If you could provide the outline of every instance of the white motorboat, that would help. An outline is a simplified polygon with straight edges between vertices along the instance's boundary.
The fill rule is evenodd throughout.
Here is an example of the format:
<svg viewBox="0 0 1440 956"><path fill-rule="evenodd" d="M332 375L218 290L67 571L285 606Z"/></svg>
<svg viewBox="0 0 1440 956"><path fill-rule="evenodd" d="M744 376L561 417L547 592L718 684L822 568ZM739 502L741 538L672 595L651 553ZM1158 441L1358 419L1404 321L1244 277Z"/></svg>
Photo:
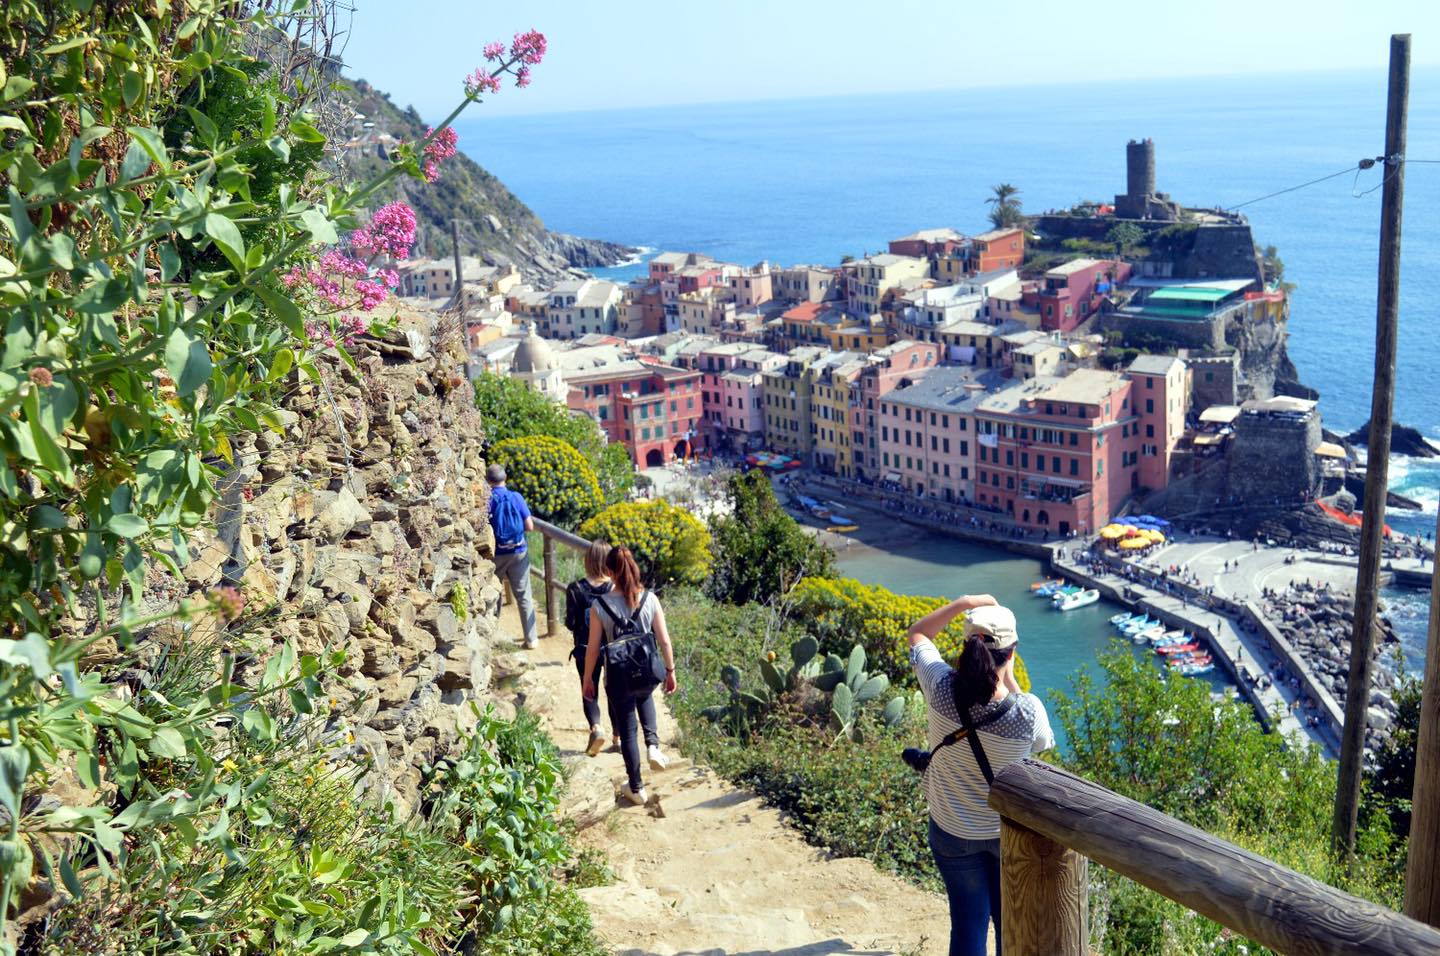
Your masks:
<svg viewBox="0 0 1440 956"><path fill-rule="evenodd" d="M1088 589L1067 595L1056 603L1057 609L1061 611L1069 611L1090 605L1099 602L1100 595L1098 589Z"/></svg>

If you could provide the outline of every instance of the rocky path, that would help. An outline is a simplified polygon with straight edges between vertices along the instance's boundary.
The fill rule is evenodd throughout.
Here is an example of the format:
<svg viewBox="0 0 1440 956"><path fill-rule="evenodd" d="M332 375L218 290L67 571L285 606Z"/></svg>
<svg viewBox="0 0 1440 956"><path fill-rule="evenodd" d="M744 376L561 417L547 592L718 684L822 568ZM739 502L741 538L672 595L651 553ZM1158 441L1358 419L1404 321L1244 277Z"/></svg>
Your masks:
<svg viewBox="0 0 1440 956"><path fill-rule="evenodd" d="M732 787L708 769L678 756L677 727L666 706L660 705L660 735L672 762L666 772L646 772L651 801L645 808L617 805L615 794L626 778L619 753L607 751L592 759L582 753L588 734L580 706L577 671L568 657L570 637L563 633L530 652L497 652L496 672L500 687L540 715L572 767L570 790L563 811L580 825L580 842L604 851L616 882L580 891L590 907L597 931L618 956L838 956L842 954L944 954L948 941L948 919L944 897L916 888L860 859L835 859L807 844L753 793ZM519 624L512 606L502 614L502 632L513 641Z"/></svg>

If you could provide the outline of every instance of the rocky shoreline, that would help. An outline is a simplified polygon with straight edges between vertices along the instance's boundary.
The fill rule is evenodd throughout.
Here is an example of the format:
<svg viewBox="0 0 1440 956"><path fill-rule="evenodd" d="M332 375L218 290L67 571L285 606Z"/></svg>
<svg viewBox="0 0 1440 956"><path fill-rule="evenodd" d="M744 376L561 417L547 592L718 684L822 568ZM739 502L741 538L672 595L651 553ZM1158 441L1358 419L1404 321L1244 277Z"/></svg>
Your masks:
<svg viewBox="0 0 1440 956"><path fill-rule="evenodd" d="M1262 613L1291 644L1313 674L1342 706L1346 695L1354 618L1351 595L1298 582L1282 592L1270 592L1265 599L1257 603ZM1390 622L1382 615L1377 618L1378 634L1374 654L1373 684L1370 696L1366 747L1372 752L1383 743L1397 715L1397 708L1390 694L1398 680L1393 654L1400 641Z"/></svg>

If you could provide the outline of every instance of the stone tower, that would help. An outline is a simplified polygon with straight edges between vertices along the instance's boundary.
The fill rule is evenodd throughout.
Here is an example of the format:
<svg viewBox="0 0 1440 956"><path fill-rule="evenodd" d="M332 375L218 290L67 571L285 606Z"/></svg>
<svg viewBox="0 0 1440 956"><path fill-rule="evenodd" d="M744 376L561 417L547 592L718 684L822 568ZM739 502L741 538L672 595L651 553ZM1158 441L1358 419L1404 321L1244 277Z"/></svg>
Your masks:
<svg viewBox="0 0 1440 956"><path fill-rule="evenodd" d="M1155 147L1152 139L1147 138L1143 140L1130 140L1126 147L1127 193L1115 197L1115 215L1122 219L1142 219L1174 221L1179 219L1180 211L1178 204L1170 201L1168 195L1156 191L1156 172Z"/></svg>

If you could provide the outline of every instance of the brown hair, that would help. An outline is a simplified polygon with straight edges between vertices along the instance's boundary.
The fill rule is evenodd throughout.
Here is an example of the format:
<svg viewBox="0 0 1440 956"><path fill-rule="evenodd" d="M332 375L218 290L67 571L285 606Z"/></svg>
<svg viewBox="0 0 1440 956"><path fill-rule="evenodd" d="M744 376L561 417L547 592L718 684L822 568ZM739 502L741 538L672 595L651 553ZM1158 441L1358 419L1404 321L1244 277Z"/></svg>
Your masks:
<svg viewBox="0 0 1440 956"><path fill-rule="evenodd" d="M597 540L591 542L584 555L584 568L586 576L592 580L607 577L606 560L612 548L608 542Z"/></svg>
<svg viewBox="0 0 1440 956"><path fill-rule="evenodd" d="M1014 645L1003 650L996 650L987 645L979 633L971 633L965 642L960 656L955 665L952 687L956 707L963 711L990 701L996 690L999 680L999 671L1013 655Z"/></svg>
<svg viewBox="0 0 1440 956"><path fill-rule="evenodd" d="M640 598L642 587L639 568L629 548L622 545L613 547L609 552L605 561L605 567L616 589L624 598L628 606L635 607Z"/></svg>

